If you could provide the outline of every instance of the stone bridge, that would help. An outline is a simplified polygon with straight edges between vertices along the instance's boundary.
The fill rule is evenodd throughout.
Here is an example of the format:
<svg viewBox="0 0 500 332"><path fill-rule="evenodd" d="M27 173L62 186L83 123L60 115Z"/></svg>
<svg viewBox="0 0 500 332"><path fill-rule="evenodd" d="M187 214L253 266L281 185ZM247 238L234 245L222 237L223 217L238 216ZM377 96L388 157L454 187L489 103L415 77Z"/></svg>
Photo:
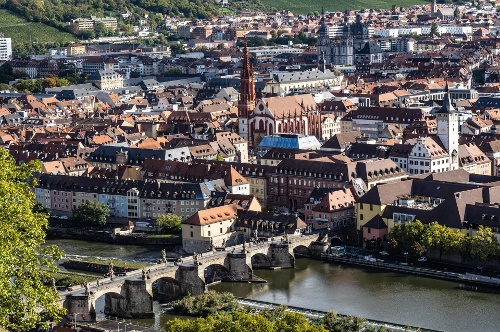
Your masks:
<svg viewBox="0 0 500 332"><path fill-rule="evenodd" d="M197 295L203 293L206 289L206 285L223 279L238 281L252 281L254 268L293 268L295 263L294 253L309 254L326 249L325 244L321 242L315 242L317 235L306 235L301 236L289 237L287 242L283 240L258 244L242 245L228 248L224 251L209 252L198 256L196 262L192 256L185 258L181 264L163 263L150 266L145 278L140 270L130 272L123 276L99 280L99 287L96 282L88 283L88 294L82 286L73 287L71 291L67 290L60 292L60 305L67 309L67 318L79 321L92 321L96 319L96 300L104 296L104 313L108 315L129 318L149 317L153 315L153 283L157 290L156 294L166 300L175 298L187 294Z"/></svg>

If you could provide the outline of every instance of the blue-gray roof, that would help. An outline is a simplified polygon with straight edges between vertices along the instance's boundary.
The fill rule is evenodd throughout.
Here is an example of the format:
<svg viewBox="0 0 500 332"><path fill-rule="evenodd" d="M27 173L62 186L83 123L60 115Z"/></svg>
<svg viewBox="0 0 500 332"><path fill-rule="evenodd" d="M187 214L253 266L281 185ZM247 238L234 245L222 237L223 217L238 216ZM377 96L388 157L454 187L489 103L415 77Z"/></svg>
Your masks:
<svg viewBox="0 0 500 332"><path fill-rule="evenodd" d="M259 145L259 148L276 148L299 149L318 149L321 145L315 136L311 136L294 134L275 134L277 135L266 136L262 139Z"/></svg>

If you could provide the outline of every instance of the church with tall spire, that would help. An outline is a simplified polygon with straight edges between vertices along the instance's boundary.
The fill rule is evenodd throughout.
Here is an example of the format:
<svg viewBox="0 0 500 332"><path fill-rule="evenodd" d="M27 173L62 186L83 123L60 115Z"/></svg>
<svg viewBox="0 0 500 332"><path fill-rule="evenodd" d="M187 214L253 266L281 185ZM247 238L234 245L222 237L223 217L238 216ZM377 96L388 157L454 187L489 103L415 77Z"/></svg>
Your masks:
<svg viewBox="0 0 500 332"><path fill-rule="evenodd" d="M238 102L239 133L245 140L249 141L250 136L248 122L250 113L255 109L256 103L255 81L253 68L250 62L246 35L244 39L243 58L242 69L240 78L241 82L240 89L240 94Z"/></svg>
<svg viewBox="0 0 500 332"><path fill-rule="evenodd" d="M312 135L321 140L322 130L321 124L322 118L321 113L321 109L311 94L301 94L286 96L280 96L257 99L255 88L254 72L250 60L246 37L244 43L241 76L240 94L238 102L238 121L239 135L248 142L248 147L255 150L261 139L265 136L272 135L276 133Z"/></svg>

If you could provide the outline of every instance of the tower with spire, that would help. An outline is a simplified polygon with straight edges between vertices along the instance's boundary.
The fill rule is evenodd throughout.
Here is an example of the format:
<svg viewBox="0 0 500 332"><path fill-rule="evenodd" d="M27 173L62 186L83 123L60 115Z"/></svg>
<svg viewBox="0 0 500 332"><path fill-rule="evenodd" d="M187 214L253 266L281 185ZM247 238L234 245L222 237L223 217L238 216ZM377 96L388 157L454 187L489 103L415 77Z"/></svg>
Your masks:
<svg viewBox="0 0 500 332"><path fill-rule="evenodd" d="M448 80L445 86L445 93L442 106L436 113L437 126L438 136L449 155L449 160L450 170L458 169L458 149L459 145L458 141L459 137L459 114L453 106L451 100L449 89Z"/></svg>
<svg viewBox="0 0 500 332"><path fill-rule="evenodd" d="M255 109L256 103L256 99L255 84L253 68L250 62L246 36L244 37L243 64L240 80L240 94L238 102L239 133L242 137L250 143L251 135L249 131L249 114Z"/></svg>
<svg viewBox="0 0 500 332"><path fill-rule="evenodd" d="M433 0L432 4L432 8L431 8L433 16L434 15L438 14L437 13L437 1L435 0Z"/></svg>

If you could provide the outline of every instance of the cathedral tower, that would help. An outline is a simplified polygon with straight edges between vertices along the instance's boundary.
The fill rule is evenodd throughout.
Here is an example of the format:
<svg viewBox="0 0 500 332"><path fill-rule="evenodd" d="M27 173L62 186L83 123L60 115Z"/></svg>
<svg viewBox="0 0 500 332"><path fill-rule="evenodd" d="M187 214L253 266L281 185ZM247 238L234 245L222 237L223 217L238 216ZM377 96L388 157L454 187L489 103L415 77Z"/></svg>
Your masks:
<svg viewBox="0 0 500 332"><path fill-rule="evenodd" d="M256 103L256 98L254 74L250 61L247 44L247 40L245 35L244 41L243 60L243 64L240 81L240 94L238 104L239 129L239 133L245 140L249 141L250 136L249 129L249 124L248 122L250 113L255 109Z"/></svg>

